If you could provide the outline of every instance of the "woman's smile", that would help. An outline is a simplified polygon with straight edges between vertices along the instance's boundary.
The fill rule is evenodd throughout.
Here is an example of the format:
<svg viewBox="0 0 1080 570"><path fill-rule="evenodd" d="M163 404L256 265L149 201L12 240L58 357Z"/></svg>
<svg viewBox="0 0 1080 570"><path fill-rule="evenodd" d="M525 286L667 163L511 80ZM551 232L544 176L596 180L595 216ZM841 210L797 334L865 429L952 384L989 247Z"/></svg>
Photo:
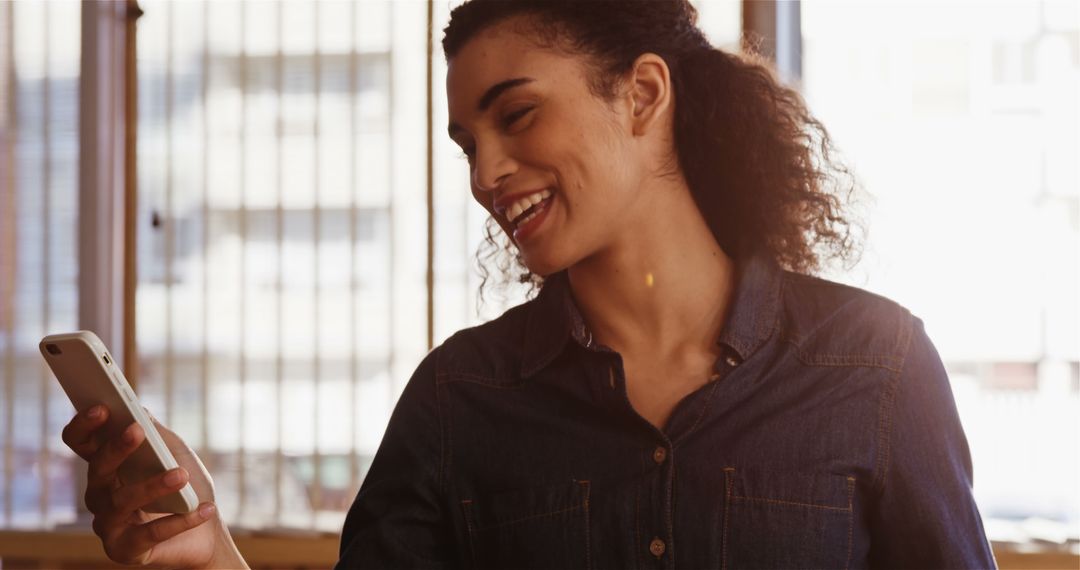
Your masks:
<svg viewBox="0 0 1080 570"><path fill-rule="evenodd" d="M511 221L514 227L513 237L516 243L520 246L536 234L542 226L554 204L554 196L549 192L545 191L548 195L532 205Z"/></svg>

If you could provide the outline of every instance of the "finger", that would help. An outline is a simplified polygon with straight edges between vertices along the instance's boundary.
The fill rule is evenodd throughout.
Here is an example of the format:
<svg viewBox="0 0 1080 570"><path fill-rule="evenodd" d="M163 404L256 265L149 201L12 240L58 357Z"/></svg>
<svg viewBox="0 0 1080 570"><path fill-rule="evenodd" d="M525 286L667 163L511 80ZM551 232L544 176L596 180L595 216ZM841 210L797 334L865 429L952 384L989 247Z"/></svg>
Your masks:
<svg viewBox="0 0 1080 570"><path fill-rule="evenodd" d="M83 459L88 460L97 450L100 446L100 442L96 436L98 431L105 423L108 417L108 409L103 405L96 405L75 416L62 430L62 439L64 443Z"/></svg>
<svg viewBox="0 0 1080 570"><path fill-rule="evenodd" d="M200 500L213 501L215 496L213 480L201 458L194 451L182 438L169 428L158 421L148 409L144 407L156 430L179 464L188 469L192 479L192 486Z"/></svg>
<svg viewBox="0 0 1080 570"><path fill-rule="evenodd" d="M202 504L196 509L190 513L172 515L156 519L146 523L129 527L118 539L118 546L122 552L142 553L149 550L158 544L194 527L201 525L211 518L217 509L214 504L208 502ZM151 559L146 563L154 563Z"/></svg>
<svg viewBox="0 0 1080 570"><path fill-rule="evenodd" d="M102 488L110 490L116 478L116 471L123 462L142 442L145 434L137 423L132 423L114 438L105 443L91 458L88 471L88 492Z"/></svg>
<svg viewBox="0 0 1080 570"><path fill-rule="evenodd" d="M119 520L124 520L137 510L151 503L157 499L181 489L188 481L189 475L184 468L176 468L159 475L137 483L122 486L114 491L112 495L114 510L110 517L114 517Z"/></svg>

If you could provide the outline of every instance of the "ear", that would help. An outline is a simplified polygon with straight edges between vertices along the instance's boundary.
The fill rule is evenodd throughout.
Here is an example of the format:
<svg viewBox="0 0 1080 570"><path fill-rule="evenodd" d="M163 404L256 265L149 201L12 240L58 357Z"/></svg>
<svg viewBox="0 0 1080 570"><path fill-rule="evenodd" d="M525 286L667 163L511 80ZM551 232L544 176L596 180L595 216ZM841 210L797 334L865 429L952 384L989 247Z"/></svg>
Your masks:
<svg viewBox="0 0 1080 570"><path fill-rule="evenodd" d="M635 60L629 75L629 94L632 105L632 114L630 118L633 134L637 136L643 135L657 128L661 125L671 106L671 81L669 68L661 57L653 53L644 53Z"/></svg>

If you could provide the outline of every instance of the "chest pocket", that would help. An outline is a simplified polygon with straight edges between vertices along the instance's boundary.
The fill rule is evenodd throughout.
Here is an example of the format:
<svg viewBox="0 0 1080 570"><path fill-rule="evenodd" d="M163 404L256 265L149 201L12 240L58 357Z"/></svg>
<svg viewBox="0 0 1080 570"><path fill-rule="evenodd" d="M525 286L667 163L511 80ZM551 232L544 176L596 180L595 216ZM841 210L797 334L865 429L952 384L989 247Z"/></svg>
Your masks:
<svg viewBox="0 0 1080 570"><path fill-rule="evenodd" d="M854 520L853 503L855 479L846 475L776 471L753 468L725 468L725 504L723 524L723 569L788 568L847 568L850 563Z"/></svg>
<svg viewBox="0 0 1080 570"><path fill-rule="evenodd" d="M590 481L575 481L566 484L510 491L463 500L461 504L469 538L470 553L475 567L499 569L518 568L537 568L588 569L590 565L589 522Z"/></svg>

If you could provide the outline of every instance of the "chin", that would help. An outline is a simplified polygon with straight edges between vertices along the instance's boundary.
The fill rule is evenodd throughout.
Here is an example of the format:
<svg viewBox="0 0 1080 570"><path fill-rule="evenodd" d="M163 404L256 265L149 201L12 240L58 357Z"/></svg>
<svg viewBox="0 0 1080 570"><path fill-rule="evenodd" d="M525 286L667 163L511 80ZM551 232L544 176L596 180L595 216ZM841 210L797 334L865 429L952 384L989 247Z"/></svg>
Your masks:
<svg viewBox="0 0 1080 570"><path fill-rule="evenodd" d="M525 254L522 259L526 267L534 274L539 275L545 278L566 268L568 264L547 255L537 254Z"/></svg>

